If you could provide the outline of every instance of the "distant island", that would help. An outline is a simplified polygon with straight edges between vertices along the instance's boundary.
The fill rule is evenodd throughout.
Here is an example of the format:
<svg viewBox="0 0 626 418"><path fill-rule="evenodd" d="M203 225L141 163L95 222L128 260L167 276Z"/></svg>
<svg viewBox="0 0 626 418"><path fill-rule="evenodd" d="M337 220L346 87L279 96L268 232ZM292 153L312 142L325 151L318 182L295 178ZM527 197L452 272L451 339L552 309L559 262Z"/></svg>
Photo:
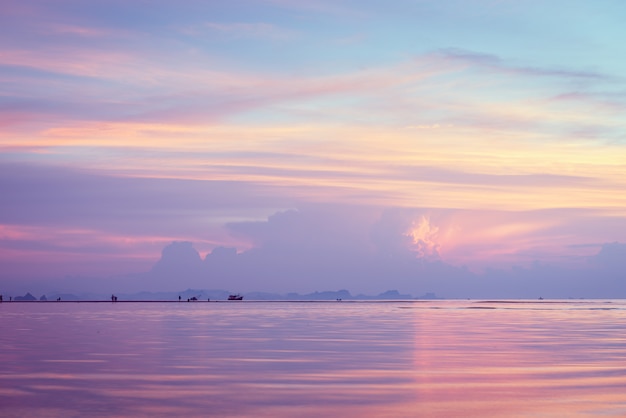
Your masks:
<svg viewBox="0 0 626 418"><path fill-rule="evenodd" d="M396 290L389 290L377 295L367 295L363 294L353 295L346 289L332 291L317 291L312 293L302 294L293 292L284 294L264 292L253 292L241 293L247 301L289 301L308 300L313 301L336 300L387 300L440 299L433 293L427 293L420 297L414 297L409 294L402 294ZM227 300L232 292L224 290L189 289L179 292L150 292L146 291L126 294L116 294L114 301L214 301ZM14 301L19 302L47 302L62 301L66 302L91 301L112 301L112 295L59 293L53 292L38 298L29 292L24 295L12 296L0 295L0 302Z"/></svg>

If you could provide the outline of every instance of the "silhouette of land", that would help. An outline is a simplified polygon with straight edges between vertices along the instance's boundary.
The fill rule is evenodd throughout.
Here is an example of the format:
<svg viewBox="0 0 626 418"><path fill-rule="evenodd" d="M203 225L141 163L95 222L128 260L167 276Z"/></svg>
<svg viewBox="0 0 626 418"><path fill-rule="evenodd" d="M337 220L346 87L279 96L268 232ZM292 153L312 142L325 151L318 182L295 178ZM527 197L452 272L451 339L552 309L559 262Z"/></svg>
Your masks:
<svg viewBox="0 0 626 418"><path fill-rule="evenodd" d="M180 292L142 292L130 294L97 295L91 294L85 295L66 293L51 293L37 298L29 292L22 296L5 296L0 301L8 302L49 303L74 303L87 302L94 303L155 302L187 303L228 302L242 302L235 300L228 300L232 292L223 290L188 289ZM270 301L274 302L305 301L347 301L370 300L391 300L438 299L433 293L427 293L421 297L416 298L409 294L402 294L395 290L391 290L375 295L366 295L362 294L352 295L348 290L342 289L337 291L322 291L305 294L293 293L284 294L261 292L253 292L241 293L245 302Z"/></svg>

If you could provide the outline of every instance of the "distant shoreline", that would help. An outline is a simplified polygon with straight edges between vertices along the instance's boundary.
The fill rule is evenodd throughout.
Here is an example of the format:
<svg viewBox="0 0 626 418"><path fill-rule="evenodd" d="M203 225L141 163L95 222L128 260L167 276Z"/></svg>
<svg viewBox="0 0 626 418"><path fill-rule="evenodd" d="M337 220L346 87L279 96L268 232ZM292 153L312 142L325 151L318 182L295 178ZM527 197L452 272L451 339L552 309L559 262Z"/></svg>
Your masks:
<svg viewBox="0 0 626 418"><path fill-rule="evenodd" d="M469 302L479 304L532 304L585 303L596 301L597 302L611 303L612 300L623 300L623 298L575 299L549 299L545 300L533 299L501 299L497 300L473 299L349 299L345 300L341 299L337 300L332 299L274 300L255 299L241 300L230 300L222 299L186 301L188 300L118 300L114 301L108 300L50 300L46 301L34 300L3 300L0 304L11 304L15 303L26 304L90 303L107 303L111 304L126 303L163 303L186 304L227 303L233 304L266 303L426 303L449 302Z"/></svg>
<svg viewBox="0 0 626 418"><path fill-rule="evenodd" d="M343 300L319 299L321 300L210 300L206 301L200 300L192 301L180 300L119 300L115 301L105 300L64 300L58 301L54 300L48 301L31 301L17 300L0 302L0 304L5 303L9 304L16 303L39 304L74 303L108 303L112 304L121 303L177 303L184 304L221 303L230 303L234 304L239 303L323 303L352 303L357 302L362 303L366 302L375 303L412 302L430 302L443 301L443 299L437 300L415 300L411 299L385 300L373 300L365 299L359 300L357 299Z"/></svg>

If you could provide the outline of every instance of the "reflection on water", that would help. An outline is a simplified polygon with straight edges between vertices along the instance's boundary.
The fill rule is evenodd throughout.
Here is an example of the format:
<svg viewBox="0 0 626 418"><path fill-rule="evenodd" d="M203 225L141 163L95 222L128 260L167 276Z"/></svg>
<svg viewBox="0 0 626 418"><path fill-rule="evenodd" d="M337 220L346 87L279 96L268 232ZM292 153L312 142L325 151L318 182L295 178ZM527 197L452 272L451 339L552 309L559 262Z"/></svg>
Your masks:
<svg viewBox="0 0 626 418"><path fill-rule="evenodd" d="M440 417L529 416L626 416L626 303L622 301L573 301L561 302L435 301L431 302L191 303L0 303L0 416L234 416L300 417L339 416Z"/></svg>

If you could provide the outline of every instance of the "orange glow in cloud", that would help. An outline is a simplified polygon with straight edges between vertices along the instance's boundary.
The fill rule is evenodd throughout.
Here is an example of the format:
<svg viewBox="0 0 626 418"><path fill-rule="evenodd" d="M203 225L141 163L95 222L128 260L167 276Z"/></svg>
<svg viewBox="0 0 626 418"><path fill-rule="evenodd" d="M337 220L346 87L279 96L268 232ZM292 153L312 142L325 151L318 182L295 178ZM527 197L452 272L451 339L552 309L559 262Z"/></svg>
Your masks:
<svg viewBox="0 0 626 418"><path fill-rule="evenodd" d="M418 258L440 259L454 265L464 265L475 271L481 271L487 266L500 267L512 264L528 266L539 258L557 265L563 263L582 263L584 259L596 253L597 249L592 246L571 247L578 237L564 231L563 226L570 223L584 221L584 217L574 221L567 216L577 216L559 212L539 214L524 212L464 210L441 214L436 210L431 210L429 214L416 216L405 235L410 238L409 249L413 251ZM603 231L597 231L597 237L587 235L584 240L600 241Z"/></svg>
<svg viewBox="0 0 626 418"><path fill-rule="evenodd" d="M412 239L411 248L419 258L438 258L441 245L439 242L439 228L431 224L429 216L421 216L419 220L413 222L409 230L406 235Z"/></svg>

